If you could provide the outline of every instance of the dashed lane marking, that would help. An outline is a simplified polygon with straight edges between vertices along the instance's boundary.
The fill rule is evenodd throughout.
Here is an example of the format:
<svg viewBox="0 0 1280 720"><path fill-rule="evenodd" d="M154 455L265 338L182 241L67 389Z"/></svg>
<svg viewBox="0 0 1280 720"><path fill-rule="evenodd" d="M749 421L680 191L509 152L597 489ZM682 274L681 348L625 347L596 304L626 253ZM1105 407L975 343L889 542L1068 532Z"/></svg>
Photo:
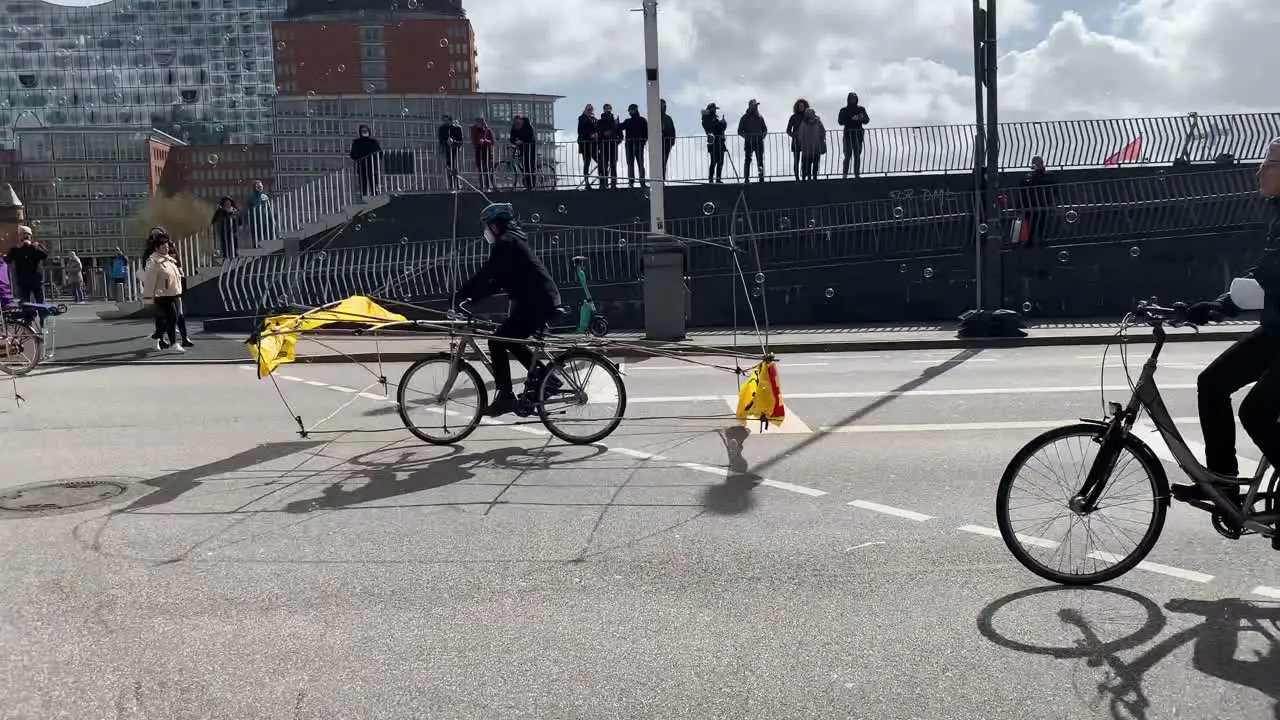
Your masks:
<svg viewBox="0 0 1280 720"><path fill-rule="evenodd" d="M784 434L812 434L813 432L794 412L793 408L786 408L783 421L779 426L769 426L763 435ZM736 396L724 396L724 400L732 414L737 412L738 400ZM744 425L751 434L762 434L757 430L760 426L758 422L748 422Z"/></svg>
<svg viewBox="0 0 1280 720"><path fill-rule="evenodd" d="M677 371L684 372L724 372L723 368L690 364L682 365L655 365L635 364L627 367L627 372L673 372ZM784 371L791 368L812 367L829 367L830 363L823 362L803 363L793 363L779 362L779 368Z"/></svg>
<svg viewBox="0 0 1280 720"><path fill-rule="evenodd" d="M861 500L856 500L846 504L850 506L883 514L899 517L919 522L921 522L933 519L931 516L916 512Z"/></svg>
<svg viewBox="0 0 1280 720"><path fill-rule="evenodd" d="M1131 392L1131 387L1118 385L1110 386L1087 385L1081 386L971 388L936 390L831 392L809 393L784 393L785 400L812 399L852 399L856 398L875 399L890 397L934 397L1000 395L1059 394L1111 392ZM691 402L721 402L724 395L690 395L684 396L640 397L628 398L628 404L674 403ZM1161 390L1190 390L1196 388L1196 384L1163 384Z"/></svg>
<svg viewBox="0 0 1280 720"><path fill-rule="evenodd" d="M1136 567L1143 570L1200 583L1207 583L1213 580L1215 576L1165 565L1144 561L1139 563ZM1096 551L1089 553L1088 557L1099 559L1108 562L1119 562L1124 557L1110 553Z"/></svg>
<svg viewBox="0 0 1280 720"><path fill-rule="evenodd" d="M1016 536L1024 544L1053 549L1058 547L1061 543L1043 538L1017 533ZM1001 533L996 529L981 526L971 525L967 525L957 528L959 531L1002 539Z"/></svg>
<svg viewBox="0 0 1280 720"><path fill-rule="evenodd" d="M1280 588L1263 586L1258 586L1251 591L1251 595L1280 600Z"/></svg>

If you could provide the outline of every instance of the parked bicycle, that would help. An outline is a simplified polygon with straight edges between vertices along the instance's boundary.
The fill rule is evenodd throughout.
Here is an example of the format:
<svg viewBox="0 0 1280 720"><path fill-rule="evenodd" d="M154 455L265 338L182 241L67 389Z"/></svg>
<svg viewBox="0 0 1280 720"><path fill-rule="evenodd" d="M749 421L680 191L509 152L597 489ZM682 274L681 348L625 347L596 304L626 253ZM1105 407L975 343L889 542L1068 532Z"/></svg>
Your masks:
<svg viewBox="0 0 1280 720"><path fill-rule="evenodd" d="M508 145L505 151L505 157L493 169L493 178L495 187L500 190L524 187L524 176L526 171L522 154L515 145ZM535 157L534 176L534 188L555 189L558 183L556 161L539 154Z"/></svg>
<svg viewBox="0 0 1280 720"><path fill-rule="evenodd" d="M0 372L13 376L28 375L42 360L51 358L54 348L54 334L53 317L67 312L67 305L17 303L0 308Z"/></svg>
<svg viewBox="0 0 1280 720"><path fill-rule="evenodd" d="M475 316L464 305L451 319L451 327L463 327L465 332L450 331L450 351L432 355L417 361L406 370L397 390L398 411L405 427L417 437L430 444L447 445L462 441L479 427L488 404L488 389L467 355L477 358L492 377L493 366L477 339L492 336L499 325ZM626 408L626 390L618 367L601 353L582 348L571 348L553 356L547 353L545 326L528 341L533 353L534 368L541 366L541 371L529 371L515 415L524 418L536 415L551 434L570 444L593 444L611 435L620 424ZM591 421L565 418L574 409L601 411L598 430L582 433L576 432ZM430 382L435 375L444 379L439 390L423 391L414 385L419 382ZM439 431L432 430L427 420L443 423Z"/></svg>
<svg viewBox="0 0 1280 720"><path fill-rule="evenodd" d="M1183 439L1163 401L1154 377L1169 327L1195 326L1187 320L1185 304L1170 307L1144 302L1122 322L1121 334L1132 325L1150 325L1156 341L1136 383L1128 376L1132 395L1127 405L1107 402L1107 416L1047 431L1029 442L1013 458L1000 481L996 507L999 530L1012 555L1025 567L1045 579L1062 584L1085 585L1114 580L1138 565L1153 548L1163 528L1172 492L1163 465L1149 445L1131 431L1140 414L1145 412L1183 471L1212 502L1172 495L1176 499L1211 515L1214 530L1231 540L1254 534L1271 539L1272 547L1280 550L1280 476L1263 457L1251 479L1220 476L1202 465ZM1045 538L1043 533L1058 520L1067 520L1068 530L1083 529L1086 543L1103 539L1136 539L1132 548L1120 554L1078 546L1069 538L1062 541ZM1071 469L1087 476L1058 480L1059 487L1051 489L1036 485L1045 479L1046 460L1036 460L1043 454L1071 465ZM1038 550L1092 565L1090 570L1052 568L1035 556ZM1148 511L1146 519L1125 518L1116 523L1105 521L1103 512L1108 511ZM1015 528L1014 512L1031 508L1033 526ZM1015 484L1024 481L1031 486L1030 499L1014 501ZM1243 485L1248 489L1241 504L1227 495ZM1106 499L1105 493L1117 487L1131 494ZM1066 511L1062 516L1048 517L1056 504ZM1137 480L1125 482L1130 467L1137 473ZM1121 345L1122 360L1128 374L1125 345ZM1259 492L1269 476L1266 492Z"/></svg>

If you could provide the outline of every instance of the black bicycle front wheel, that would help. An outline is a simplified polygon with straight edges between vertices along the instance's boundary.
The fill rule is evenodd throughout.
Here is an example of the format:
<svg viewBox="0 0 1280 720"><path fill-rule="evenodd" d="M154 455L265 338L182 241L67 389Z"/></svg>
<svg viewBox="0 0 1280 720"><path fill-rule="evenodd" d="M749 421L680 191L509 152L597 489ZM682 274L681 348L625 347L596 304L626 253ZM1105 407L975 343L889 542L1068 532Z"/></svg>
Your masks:
<svg viewBox="0 0 1280 720"><path fill-rule="evenodd" d="M450 445L460 442L472 434L480 426L482 414L487 405L487 389L477 370L466 361L456 363L450 354L442 353L418 360L407 369L397 389L397 408L404 426L416 437L432 445ZM450 384L449 378L453 369L457 371Z"/></svg>
<svg viewBox="0 0 1280 720"><path fill-rule="evenodd" d="M1031 440L1014 456L1001 478L995 502L1000 535L1015 558L1030 571L1047 580L1064 585L1091 585L1119 578L1139 564L1154 547L1166 521L1167 500L1163 471L1146 447L1133 436L1123 435L1117 457L1094 510L1080 514L1071 507L1072 498L1079 494L1101 448L1107 427L1083 423L1053 429ZM1122 546L1114 551L1092 547L1095 541L1118 541ZM1067 537L1054 539L1054 529L1065 526ZM1064 474L1054 471L1054 464L1066 465ZM1061 560L1072 564L1063 568Z"/></svg>
<svg viewBox="0 0 1280 720"><path fill-rule="evenodd" d="M627 396L624 382L613 363L599 353L583 350L570 350L553 359L541 378L537 391L539 417L548 431L558 438L571 444L584 445L599 442L613 433L621 423L626 410ZM578 413L600 417L570 417Z"/></svg>

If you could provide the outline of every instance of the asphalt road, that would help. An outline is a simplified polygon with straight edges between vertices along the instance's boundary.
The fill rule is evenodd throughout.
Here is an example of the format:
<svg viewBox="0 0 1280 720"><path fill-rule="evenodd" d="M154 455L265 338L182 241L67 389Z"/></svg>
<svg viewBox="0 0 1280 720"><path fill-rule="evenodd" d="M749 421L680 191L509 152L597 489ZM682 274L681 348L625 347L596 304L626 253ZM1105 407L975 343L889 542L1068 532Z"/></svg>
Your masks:
<svg viewBox="0 0 1280 720"><path fill-rule="evenodd" d="M1222 540L1199 512L1175 504L1149 564L1100 589L1052 588L1017 563L993 531L996 482L1014 452L1045 427L1099 414L1100 347L786 356L780 371L790 419L783 428L746 439L747 474L726 478L730 457L721 438L736 380L720 370L663 359L627 364L628 420L602 447L570 447L548 439L536 426L485 427L457 448L430 447L408 437L375 381L382 372L394 382L404 366L302 365L282 368L275 384L243 366L54 367L17 381L21 404L0 384L0 429L8 440L0 487L111 476L142 483L112 505L63 514L0 513L0 667L6 680L0 718L889 718L894 719L1199 718L1280 718L1280 558L1260 539ZM1194 375L1223 345L1196 343L1168 348L1160 378L1174 416L1194 416ZM290 416L311 426L349 403L304 440ZM1104 384L1124 388L1122 369L1109 366ZM1200 439L1194 421L1182 427L1189 440Z"/></svg>

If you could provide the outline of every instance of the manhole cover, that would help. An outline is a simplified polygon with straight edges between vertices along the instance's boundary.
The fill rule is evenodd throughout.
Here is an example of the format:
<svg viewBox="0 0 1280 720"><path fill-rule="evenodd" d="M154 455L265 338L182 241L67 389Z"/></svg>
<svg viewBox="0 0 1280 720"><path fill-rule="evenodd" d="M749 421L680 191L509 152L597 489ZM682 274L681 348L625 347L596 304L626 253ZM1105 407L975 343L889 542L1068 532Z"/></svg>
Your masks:
<svg viewBox="0 0 1280 720"><path fill-rule="evenodd" d="M58 482L36 484L0 490L0 512L11 517L54 514L81 511L104 505L120 500L135 490L135 479L122 477L101 477L76 479Z"/></svg>

